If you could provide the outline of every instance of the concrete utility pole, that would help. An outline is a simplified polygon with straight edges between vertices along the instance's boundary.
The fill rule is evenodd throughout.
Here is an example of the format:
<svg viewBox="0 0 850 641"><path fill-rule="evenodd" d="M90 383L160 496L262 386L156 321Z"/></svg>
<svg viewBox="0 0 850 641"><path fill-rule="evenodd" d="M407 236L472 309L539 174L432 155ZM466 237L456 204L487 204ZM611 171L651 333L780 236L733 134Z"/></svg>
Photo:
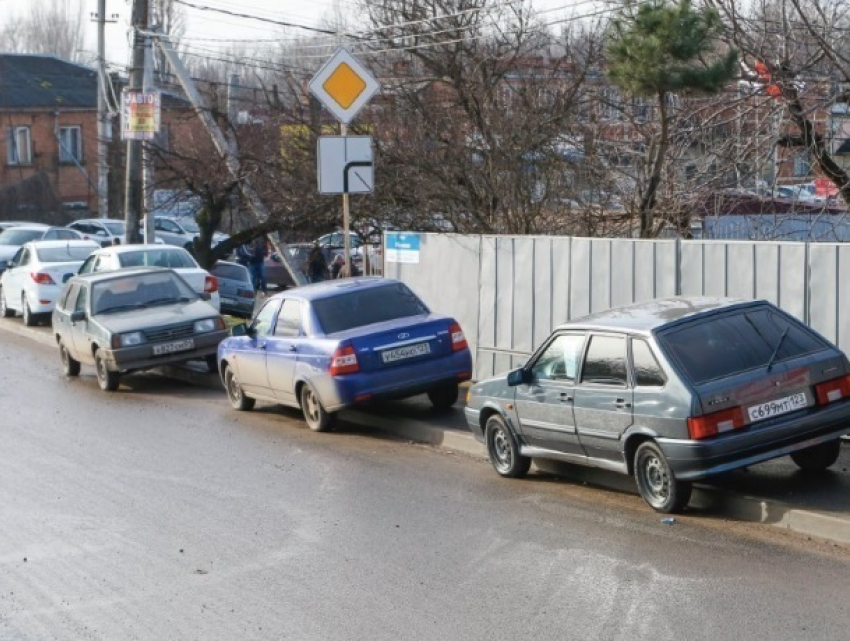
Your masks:
<svg viewBox="0 0 850 641"><path fill-rule="evenodd" d="M127 141L125 190L125 230L127 243L142 243L140 223L143 204L142 141L132 139ZM141 91L144 83L145 39L143 32L147 31L149 15L148 8L148 0L133 0L132 17L132 25L134 29L132 56L132 64L129 76L129 91Z"/></svg>
<svg viewBox="0 0 850 641"><path fill-rule="evenodd" d="M154 186L153 169L153 158L150 141L142 141L143 157L143 210L145 214L145 222L143 230L144 243L155 243L155 231L154 218L152 214L154 208L153 197ZM143 90L146 94L154 90L153 56L151 38L145 34L144 41L144 59ZM140 0L147 5L148 16L150 16L151 0ZM149 25L149 18L145 25L146 32Z"/></svg>
<svg viewBox="0 0 850 641"><path fill-rule="evenodd" d="M112 135L109 111L107 107L107 95L108 81L105 52L105 23L110 22L116 22L115 14L107 21L106 14L106 0L98 0L97 13L93 16L97 22L98 70L97 123L97 134L98 178L97 183L98 205L98 217L107 218L109 214L109 169L108 150Z"/></svg>

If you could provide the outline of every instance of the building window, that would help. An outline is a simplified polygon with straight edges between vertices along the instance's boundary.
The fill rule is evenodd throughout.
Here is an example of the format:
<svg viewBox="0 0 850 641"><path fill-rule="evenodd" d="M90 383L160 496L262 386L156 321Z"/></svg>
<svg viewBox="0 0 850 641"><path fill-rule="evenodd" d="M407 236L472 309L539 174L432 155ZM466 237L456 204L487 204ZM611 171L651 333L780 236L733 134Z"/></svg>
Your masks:
<svg viewBox="0 0 850 641"><path fill-rule="evenodd" d="M59 159L60 163L82 162L82 149L81 126L67 126L59 128Z"/></svg>
<svg viewBox="0 0 850 641"><path fill-rule="evenodd" d="M808 150L794 153L793 172L793 176L802 177L809 176L811 169L811 165Z"/></svg>
<svg viewBox="0 0 850 641"><path fill-rule="evenodd" d="M11 165L28 165L32 163L31 135L29 127L19 126L21 127L10 127L8 130L7 145L7 162Z"/></svg>

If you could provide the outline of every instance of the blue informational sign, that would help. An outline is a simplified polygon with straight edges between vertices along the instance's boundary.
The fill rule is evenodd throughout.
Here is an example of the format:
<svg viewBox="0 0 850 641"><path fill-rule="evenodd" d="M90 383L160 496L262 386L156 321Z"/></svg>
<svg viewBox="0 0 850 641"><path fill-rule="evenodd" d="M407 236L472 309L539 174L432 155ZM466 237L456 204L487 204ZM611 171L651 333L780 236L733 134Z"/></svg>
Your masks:
<svg viewBox="0 0 850 641"><path fill-rule="evenodd" d="M420 235L415 233L385 232L386 248L386 254L385 258L386 262L407 263L420 263Z"/></svg>

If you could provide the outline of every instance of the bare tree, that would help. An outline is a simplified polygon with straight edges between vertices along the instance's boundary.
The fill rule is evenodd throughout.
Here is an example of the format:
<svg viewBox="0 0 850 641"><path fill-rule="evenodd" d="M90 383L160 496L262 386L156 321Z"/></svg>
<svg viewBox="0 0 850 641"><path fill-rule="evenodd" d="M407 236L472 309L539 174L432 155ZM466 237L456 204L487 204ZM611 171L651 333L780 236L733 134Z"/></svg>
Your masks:
<svg viewBox="0 0 850 641"><path fill-rule="evenodd" d="M6 25L0 33L0 47L6 51L23 53L50 54L69 61L79 61L83 58L84 36L84 27L82 5L70 3L65 0L35 0L28 4L28 13L14 19Z"/></svg>

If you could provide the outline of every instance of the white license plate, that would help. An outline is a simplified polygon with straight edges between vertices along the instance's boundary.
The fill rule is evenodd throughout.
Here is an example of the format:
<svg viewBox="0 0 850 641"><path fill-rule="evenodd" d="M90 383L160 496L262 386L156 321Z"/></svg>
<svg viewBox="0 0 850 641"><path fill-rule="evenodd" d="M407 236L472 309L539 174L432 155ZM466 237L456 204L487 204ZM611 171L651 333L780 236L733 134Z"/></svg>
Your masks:
<svg viewBox="0 0 850 641"><path fill-rule="evenodd" d="M175 352L190 350L194 348L194 343L193 339L188 339L184 340L156 345L153 346L153 354L158 355L169 354Z"/></svg>
<svg viewBox="0 0 850 641"><path fill-rule="evenodd" d="M430 354L430 345L427 343L422 343L389 350L382 352L382 359L384 363L388 363L423 355Z"/></svg>
<svg viewBox="0 0 850 641"><path fill-rule="evenodd" d="M806 394L801 392L782 398L748 407L748 413L750 421L758 421L795 411L809 406L809 402Z"/></svg>

